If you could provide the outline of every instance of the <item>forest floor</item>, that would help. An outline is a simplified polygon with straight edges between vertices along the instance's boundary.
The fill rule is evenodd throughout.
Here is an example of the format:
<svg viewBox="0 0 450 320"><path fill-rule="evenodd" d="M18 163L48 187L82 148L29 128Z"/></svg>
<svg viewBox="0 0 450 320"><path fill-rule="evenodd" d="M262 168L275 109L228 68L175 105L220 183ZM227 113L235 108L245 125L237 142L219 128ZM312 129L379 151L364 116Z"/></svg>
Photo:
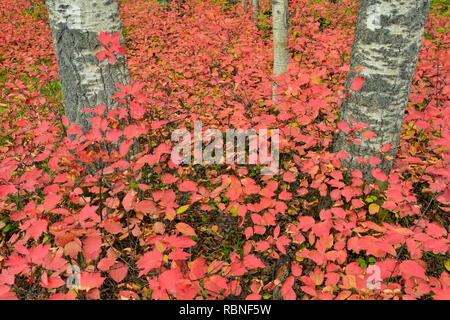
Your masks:
<svg viewBox="0 0 450 320"><path fill-rule="evenodd" d="M94 178L84 176L83 165L96 155L74 146L66 138L67 128L47 14L42 0L31 8L26 0L0 0L0 298L39 299L225 299L450 299L449 218L450 204L449 173L450 147L448 12L444 1L433 1L402 130L400 145L392 172L372 184L363 183L361 172L354 172L346 179L337 156L330 151L349 60L359 1L343 0L336 4L320 0L291 0L289 74L279 92L284 101L272 104L272 35L270 1L262 1L258 23L236 6L227 6L224 1L190 1L164 8L149 0L119 0L128 62L134 86L121 89L135 99L131 136L140 139L141 153L130 161L122 153ZM278 175L260 175L261 165L175 165L170 158L172 132L183 127L192 133L194 121L202 121L203 129L258 128L280 129L280 159ZM68 266L77 265L82 270L80 290L67 289ZM381 289L367 288L370 265L380 268ZM110 141L106 134L102 144Z"/></svg>

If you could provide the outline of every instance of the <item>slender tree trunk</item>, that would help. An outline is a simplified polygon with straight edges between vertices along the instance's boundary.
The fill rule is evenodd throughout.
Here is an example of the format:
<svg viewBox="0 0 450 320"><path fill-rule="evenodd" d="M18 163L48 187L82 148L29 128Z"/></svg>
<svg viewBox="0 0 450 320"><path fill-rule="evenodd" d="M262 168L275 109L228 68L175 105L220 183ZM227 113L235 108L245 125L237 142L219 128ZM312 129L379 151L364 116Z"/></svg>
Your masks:
<svg viewBox="0 0 450 320"><path fill-rule="evenodd" d="M250 0L241 0L241 4L245 11L246 13L248 9L248 1Z"/></svg>
<svg viewBox="0 0 450 320"><path fill-rule="evenodd" d="M125 56L117 56L117 62L111 64L106 59L99 61L95 55L104 48L97 38L102 30L111 34L122 33L122 29L117 0L47 0L46 3L54 47L56 54L62 91L62 95L65 107L65 114L71 123L77 123L83 131L87 131L91 126L89 120L92 114L83 112L82 108L94 108L99 105L106 105L106 111L119 106L112 96L118 89L114 83L129 84L129 73ZM123 37L121 35L120 42L124 45Z"/></svg>
<svg viewBox="0 0 450 320"><path fill-rule="evenodd" d="M281 74L287 72L287 67L289 60L288 42L289 26L289 0L273 0L272 3L273 27L273 35L274 57L273 72L276 77ZM273 100L276 100L276 90L279 84L280 83L275 83L273 87Z"/></svg>
<svg viewBox="0 0 450 320"><path fill-rule="evenodd" d="M373 1L369 0L361 0L350 61L350 69L345 86L349 90L354 79L361 76L365 79L360 91L350 91L350 96L343 100L339 116L339 121L343 121L352 126L349 117L353 118L356 123L361 122L369 125L363 132L368 129L378 135L371 139L363 139L359 133L354 136L361 144L354 144L350 135L341 130L335 137L334 146L334 152L343 150L350 154L346 160L341 160L342 164L351 171L358 168L363 172L367 181L373 181L370 172L374 167L353 160L360 157L368 159L370 156L379 157L381 162L377 167L387 174L391 170L397 151L403 118L411 88L425 25L429 14L430 0L404 0L400 1L384 0ZM379 150L386 144L392 144L391 150L385 153L385 157L380 156ZM363 72L352 72L359 66L363 67Z"/></svg>
<svg viewBox="0 0 450 320"><path fill-rule="evenodd" d="M252 0L253 19L256 21L258 20L259 11L260 7L259 4L259 0Z"/></svg>

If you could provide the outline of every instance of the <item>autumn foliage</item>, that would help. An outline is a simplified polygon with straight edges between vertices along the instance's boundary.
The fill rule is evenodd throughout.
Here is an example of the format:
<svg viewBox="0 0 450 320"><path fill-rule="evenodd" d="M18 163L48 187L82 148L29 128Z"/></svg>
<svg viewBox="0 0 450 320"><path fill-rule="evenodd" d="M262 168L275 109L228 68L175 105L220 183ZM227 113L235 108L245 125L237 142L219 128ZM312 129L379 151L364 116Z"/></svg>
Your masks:
<svg viewBox="0 0 450 320"><path fill-rule="evenodd" d="M339 129L368 140L372 133L363 125L335 121L340 101L348 93L343 89L355 23L358 1L344 0L332 5L327 1L291 0L290 70L278 92L284 97L282 103L272 104L272 54L270 4L261 0L261 15L258 24L238 6L227 6L221 1L192 1L172 2L169 9L146 0L121 0L121 13L128 61L133 80L131 85L118 84L115 98L129 106L105 113L104 105L90 110L92 129L85 134L64 116L56 63L44 4L31 8L26 0L3 0L0 4L0 120L0 299L213 299L271 299L276 286L284 299L450 299L449 220L450 196L448 167L450 139L448 103L450 62L445 32L449 22L435 10L431 12L402 130L400 149L390 176L374 168L375 183L366 184L360 171L351 172L346 179L339 160L347 157L346 152L330 153L333 134ZM206 128L280 129L280 174L262 177L256 165L175 165L170 159L172 146L171 132L180 127L192 131L194 121L201 121ZM115 64L117 55L126 54L115 35L101 33L98 39L104 48L96 57ZM69 290L66 286L71 264L81 267L80 288ZM373 265L380 268L380 289L366 287ZM100 161L104 164L95 177L85 173L85 166ZM141 146L138 154L126 156L136 139ZM359 160L374 166L381 159L373 157ZM364 79L357 79L351 90L360 89ZM391 147L387 144L380 152L380 157ZM279 277L280 266L287 270Z"/></svg>

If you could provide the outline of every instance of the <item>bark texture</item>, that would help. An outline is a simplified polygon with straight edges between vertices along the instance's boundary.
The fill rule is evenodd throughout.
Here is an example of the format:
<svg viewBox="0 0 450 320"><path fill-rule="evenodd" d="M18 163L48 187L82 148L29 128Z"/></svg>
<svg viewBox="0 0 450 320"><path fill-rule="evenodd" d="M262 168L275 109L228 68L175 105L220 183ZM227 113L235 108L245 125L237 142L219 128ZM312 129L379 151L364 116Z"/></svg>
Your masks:
<svg viewBox="0 0 450 320"><path fill-rule="evenodd" d="M289 28L289 0L273 0L272 3L273 27L273 34L274 56L273 72L276 77L281 74L287 72L287 67L289 60L288 42ZM273 87L273 100L276 100L276 90L278 85L276 82Z"/></svg>
<svg viewBox="0 0 450 320"><path fill-rule="evenodd" d="M246 13L248 9L248 1L250 0L241 0L241 4L245 11Z"/></svg>
<svg viewBox="0 0 450 320"><path fill-rule="evenodd" d="M259 0L252 0L253 19L256 21L258 20L259 11L260 7L259 4Z"/></svg>
<svg viewBox="0 0 450 320"><path fill-rule="evenodd" d="M129 73L125 56L117 56L117 63L111 64L106 59L99 61L95 55L104 48L97 38L102 30L113 34L118 33L122 34L122 29L117 0L46 0L53 43L56 54L65 109L65 114L69 120L70 124L77 123L83 131L87 131L91 126L89 120L93 114L80 111L84 108L94 108L99 105L106 105L106 111L118 107L118 103L111 98L118 89L114 83L129 84ZM120 42L124 45L123 37L121 35Z"/></svg>
<svg viewBox="0 0 450 320"><path fill-rule="evenodd" d="M349 153L348 159L341 161L344 167L348 168L350 172L355 169L360 169L364 174L367 181L373 180L370 173L374 167L354 161L359 156L367 159L371 156L379 157L382 162L377 166L388 175L394 160L397 152L402 123L411 88L426 22L428 18L430 0L361 0L350 61L350 71L347 77L345 87L349 90L354 79L359 76L364 77L364 82L360 91L350 91L351 95L343 100L339 116L339 121L343 121L352 126L349 117L353 118L356 122L366 123L370 126L362 131L371 130L378 135L370 140L362 139L359 133L354 135L362 144L357 145L349 141L351 135L341 130L335 137L333 148L335 152L343 150ZM389 143L393 145L391 150L385 154L388 158L384 158L378 153L382 146ZM359 66L363 67L363 72L352 72Z"/></svg>

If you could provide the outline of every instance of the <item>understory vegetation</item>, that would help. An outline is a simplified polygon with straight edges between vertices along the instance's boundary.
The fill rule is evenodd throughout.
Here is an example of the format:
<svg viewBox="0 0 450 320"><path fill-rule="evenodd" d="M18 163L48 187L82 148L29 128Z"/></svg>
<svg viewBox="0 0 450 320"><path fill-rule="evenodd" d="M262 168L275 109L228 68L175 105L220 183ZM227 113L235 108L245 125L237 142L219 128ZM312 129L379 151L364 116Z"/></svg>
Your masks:
<svg viewBox="0 0 450 320"><path fill-rule="evenodd" d="M172 1L170 5L160 5L155 1L119 0L132 84L119 86L116 96L130 107L104 114L102 105L93 110L92 130L84 135L65 118L57 67L44 1L1 0L0 11L0 299L274 299L277 289L283 299L450 299L449 218L450 143L448 19L446 0L433 2L406 112L397 156L389 177L379 172L372 184L365 183L361 171L345 172L338 160L346 158L345 152L332 153L330 147L337 129L337 114L344 89L359 1L343 0L336 4L320 0L291 0L289 74L279 92L283 100L275 105L272 101L272 34L270 1L262 1L258 23L238 5L230 6L224 1ZM183 127L192 133L195 121L201 121L204 129L261 128L280 129L280 170L276 175L262 176L258 165L176 165L171 161L172 131ZM80 287L70 289L65 285L73 275L73 264L80 268ZM101 160L102 166L93 177L86 173L86 166ZM380 288L368 288L366 280L379 275ZM140 143L139 152L130 158L127 154L135 139ZM374 165L378 158L360 159ZM109 146L117 141L117 150Z"/></svg>

